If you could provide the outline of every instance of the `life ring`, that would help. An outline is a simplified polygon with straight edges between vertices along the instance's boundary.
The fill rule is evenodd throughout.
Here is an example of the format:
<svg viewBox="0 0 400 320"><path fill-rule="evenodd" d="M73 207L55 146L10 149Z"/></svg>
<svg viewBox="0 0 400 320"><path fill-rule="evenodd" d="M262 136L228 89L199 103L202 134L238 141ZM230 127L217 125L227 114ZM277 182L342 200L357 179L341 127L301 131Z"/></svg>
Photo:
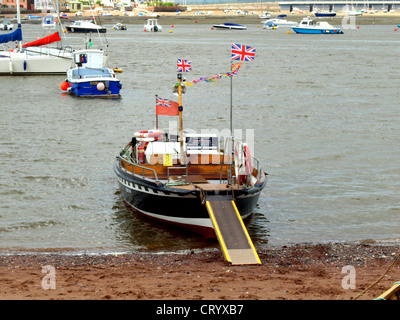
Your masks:
<svg viewBox="0 0 400 320"><path fill-rule="evenodd" d="M161 136L165 133L164 132L159 130L144 130L133 133L135 134L133 135L138 138L153 138Z"/></svg>
<svg viewBox="0 0 400 320"><path fill-rule="evenodd" d="M235 144L234 152L235 164L235 173L238 180L239 185L243 185L249 183L250 179L247 178L251 175L252 170L251 161L251 156L249 148L249 146L245 143L244 143L239 142Z"/></svg>
<svg viewBox="0 0 400 320"><path fill-rule="evenodd" d="M245 169L246 175L250 175L252 170L251 160L251 156L250 152L249 147L247 144L243 144L244 148L244 153L245 165Z"/></svg>

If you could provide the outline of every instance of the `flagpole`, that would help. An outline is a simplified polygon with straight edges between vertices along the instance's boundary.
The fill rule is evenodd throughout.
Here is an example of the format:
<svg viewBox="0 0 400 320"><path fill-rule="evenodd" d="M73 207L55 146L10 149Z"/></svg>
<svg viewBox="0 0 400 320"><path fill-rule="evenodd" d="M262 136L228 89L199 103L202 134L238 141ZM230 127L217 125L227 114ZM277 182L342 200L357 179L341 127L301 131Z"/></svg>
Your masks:
<svg viewBox="0 0 400 320"><path fill-rule="evenodd" d="M231 142L232 146L231 147L231 160L228 162L230 163L229 167L228 184L233 184L232 177L232 162L234 158L234 149L233 130L233 106L232 102L233 98L232 99L233 83L233 75L232 70L233 72L233 65L232 60L231 58L231 62L230 81L230 126Z"/></svg>
<svg viewBox="0 0 400 320"><path fill-rule="evenodd" d="M180 145L180 159L181 165L183 165L185 161L184 162L183 142L183 122L182 113L183 109L182 102L182 73L178 73L177 75L178 81L179 79L178 86L178 93L179 101L178 99L179 106L178 104L179 118L179 127Z"/></svg>
<svg viewBox="0 0 400 320"><path fill-rule="evenodd" d="M232 112L233 114L232 107L232 97L233 79L233 68L232 59L231 61L231 67L230 84L230 131L232 136L233 134L233 130L232 117L233 119Z"/></svg>
<svg viewBox="0 0 400 320"><path fill-rule="evenodd" d="M156 128L158 131L158 121L157 106L157 99L158 95L157 94L155 95L156 99Z"/></svg>

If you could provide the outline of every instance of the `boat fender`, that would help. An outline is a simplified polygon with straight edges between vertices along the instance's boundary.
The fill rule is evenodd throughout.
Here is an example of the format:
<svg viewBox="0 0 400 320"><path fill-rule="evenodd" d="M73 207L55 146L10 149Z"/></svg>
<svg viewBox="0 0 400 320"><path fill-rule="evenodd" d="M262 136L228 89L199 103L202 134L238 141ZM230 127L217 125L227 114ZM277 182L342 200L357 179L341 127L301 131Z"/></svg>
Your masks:
<svg viewBox="0 0 400 320"><path fill-rule="evenodd" d="M102 82L98 82L100 83L97 83L96 87L98 91L103 91L105 88L105 84Z"/></svg>
<svg viewBox="0 0 400 320"><path fill-rule="evenodd" d="M60 88L64 91L68 90L69 84L67 81L63 81L60 86Z"/></svg>
<svg viewBox="0 0 400 320"><path fill-rule="evenodd" d="M244 144L244 151L245 165L245 169L246 175L250 175L252 170L251 161L251 156L249 148L250 147L246 144Z"/></svg>
<svg viewBox="0 0 400 320"><path fill-rule="evenodd" d="M13 65L12 61L9 61L9 71L12 75L13 71Z"/></svg>
<svg viewBox="0 0 400 320"><path fill-rule="evenodd" d="M152 138L161 136L165 133L163 131L159 130L143 130L134 133L134 136L140 138Z"/></svg>
<svg viewBox="0 0 400 320"><path fill-rule="evenodd" d="M145 146L144 142L141 142L138 146L138 154L137 152L138 156L138 162L139 164L143 164L145 161Z"/></svg>
<svg viewBox="0 0 400 320"><path fill-rule="evenodd" d="M23 65L24 71L26 71L27 67L27 63L25 60Z"/></svg>

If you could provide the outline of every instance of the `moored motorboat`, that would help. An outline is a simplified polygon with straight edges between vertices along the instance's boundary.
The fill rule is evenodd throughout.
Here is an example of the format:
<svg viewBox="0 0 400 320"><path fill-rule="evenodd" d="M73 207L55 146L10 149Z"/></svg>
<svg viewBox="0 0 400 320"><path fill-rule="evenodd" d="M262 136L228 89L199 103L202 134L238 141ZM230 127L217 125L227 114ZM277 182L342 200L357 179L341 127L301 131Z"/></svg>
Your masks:
<svg viewBox="0 0 400 320"><path fill-rule="evenodd" d="M300 22L298 26L292 28L296 33L303 34L341 34L343 33L340 29L329 24L328 22L324 21L316 21L310 17L306 17Z"/></svg>
<svg viewBox="0 0 400 320"><path fill-rule="evenodd" d="M289 21L286 19L287 15L279 15L275 18L269 19L264 23L264 29L270 29L282 27L291 27L296 26L299 24L297 22L293 21Z"/></svg>
<svg viewBox="0 0 400 320"><path fill-rule="evenodd" d="M246 26L234 23L223 23L221 24L213 25L213 28L217 29L226 30L246 30L247 28Z"/></svg>
<svg viewBox="0 0 400 320"><path fill-rule="evenodd" d="M156 104L158 114L162 114L174 116L179 115L180 126L178 135L160 130L157 124L154 130L141 130L134 133L132 138L117 156L114 167L122 198L127 208L151 218L195 232L207 238L216 238L214 223L210 218L209 209L206 205L207 201L214 197L224 197L234 201L239 216L244 219L251 217L261 193L266 184L266 173L262 171L261 163L250 155L249 146L241 141L235 141L230 137L226 137L225 142L220 144L220 137L216 134L205 134L197 133L185 134L182 128L182 117L183 109L181 105L182 79L178 76L178 85L179 103L157 97Z"/></svg>
<svg viewBox="0 0 400 320"><path fill-rule="evenodd" d="M154 18L152 18L147 20L145 26L144 24L143 30L146 32L161 32L162 30L162 26L158 24L158 20Z"/></svg>
<svg viewBox="0 0 400 320"><path fill-rule="evenodd" d="M65 26L65 27L68 32L75 33L106 33L107 29L91 21L87 20L77 20L70 24Z"/></svg>
<svg viewBox="0 0 400 320"><path fill-rule="evenodd" d="M336 16L336 12L332 11L316 11L318 12L314 12L315 17L320 18L334 17Z"/></svg>
<svg viewBox="0 0 400 320"><path fill-rule="evenodd" d="M11 22L11 20L6 18L5 17L0 25L0 30L13 30L14 26Z"/></svg>
<svg viewBox="0 0 400 320"><path fill-rule="evenodd" d="M68 69L67 73L67 78L61 85L61 89L67 91L72 94L81 97L119 97L120 91L122 85L112 69L103 67L103 50L90 49L86 50L74 51L74 60L76 67Z"/></svg>
<svg viewBox="0 0 400 320"><path fill-rule="evenodd" d="M112 30L127 30L127 26L124 24L120 23L116 23L112 28Z"/></svg>

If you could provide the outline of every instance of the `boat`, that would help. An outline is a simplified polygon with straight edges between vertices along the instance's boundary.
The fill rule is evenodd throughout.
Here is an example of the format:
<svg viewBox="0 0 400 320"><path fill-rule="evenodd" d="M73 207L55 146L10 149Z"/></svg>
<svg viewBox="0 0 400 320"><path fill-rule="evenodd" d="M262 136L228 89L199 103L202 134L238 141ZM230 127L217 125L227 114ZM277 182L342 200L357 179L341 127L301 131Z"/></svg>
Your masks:
<svg viewBox="0 0 400 320"><path fill-rule="evenodd" d="M162 30L162 26L158 24L158 20L154 18L149 18L144 26L143 29L145 32L161 32Z"/></svg>
<svg viewBox="0 0 400 320"><path fill-rule="evenodd" d="M14 26L15 25L11 24L11 20L7 18L5 18L2 21L1 25L0 23L0 30L5 30L3 31L9 30L13 30Z"/></svg>
<svg viewBox="0 0 400 320"><path fill-rule="evenodd" d="M52 15L48 15L44 17L43 16L42 24L42 28L45 29L55 29L57 24L56 20L57 20L56 16Z"/></svg>
<svg viewBox="0 0 400 320"><path fill-rule="evenodd" d="M343 33L340 29L329 24L328 22L324 21L316 21L310 17L306 17L300 22L298 26L292 28L296 33L303 34L341 34Z"/></svg>
<svg viewBox="0 0 400 320"><path fill-rule="evenodd" d="M9 50L0 51L0 75L52 75L65 74L66 70L73 64L72 57L72 49L59 47L55 48L47 47L47 45L61 41L58 31L50 35L23 45L21 40L23 40L19 1L17 0L17 21L18 25L17 29L10 33L0 35L0 43L9 43L13 46L15 42L19 43L17 47Z"/></svg>
<svg viewBox="0 0 400 320"><path fill-rule="evenodd" d="M264 27L262 28L269 29L281 27L291 27L296 26L299 24L297 22L293 21L289 21L284 18L288 16L286 15L278 15L277 17L272 19L268 19L264 24Z"/></svg>
<svg viewBox="0 0 400 320"><path fill-rule="evenodd" d="M68 25L66 25L66 28L67 32L76 33L106 33L107 29L106 28L96 24L96 23L92 22L92 20L77 20L72 23Z"/></svg>
<svg viewBox="0 0 400 320"><path fill-rule="evenodd" d="M29 20L38 21L36 20L41 20L42 18L42 16L31 15L27 15L27 19Z"/></svg>
<svg viewBox="0 0 400 320"><path fill-rule="evenodd" d="M185 133L182 127L183 120L182 93L185 88L182 82L182 74L178 74L178 82L175 87L179 97L179 103L166 99L156 98L156 118L159 108L163 108L159 114L163 114L164 110L168 110L164 115L174 116L179 114L179 135L159 129L157 117L155 129L143 130L137 130L127 144L117 155L114 168L118 183L121 197L125 205L130 211L141 214L148 218L156 220L168 225L172 225L200 235L208 239L216 239L215 221L211 217L209 203L213 198L217 201L227 199L234 202L238 216L245 220L251 217L261 193L266 184L266 174L262 169L261 163L255 158L251 157L249 147L246 143L227 137L221 142L218 134L190 133Z"/></svg>
<svg viewBox="0 0 400 320"><path fill-rule="evenodd" d="M116 23L112 28L112 30L127 30L127 26L124 24L120 23Z"/></svg>
<svg viewBox="0 0 400 320"><path fill-rule="evenodd" d="M259 14L259 19L267 19L271 18L271 16L270 12L267 11L263 12L260 16Z"/></svg>
<svg viewBox="0 0 400 320"><path fill-rule="evenodd" d="M315 17L320 18L334 17L336 16L336 12L332 11L331 12L327 11L317 11L319 12L314 12Z"/></svg>
<svg viewBox="0 0 400 320"><path fill-rule="evenodd" d="M213 25L213 28L217 29L232 30L245 30L247 29L246 26L234 23L223 23L221 24Z"/></svg>
<svg viewBox="0 0 400 320"><path fill-rule="evenodd" d="M103 50L95 49L89 49L85 50L79 50L74 52L74 62L76 66L66 71L67 79L61 84L61 88L76 96L83 97L119 97L120 91L122 85L112 69L103 66Z"/></svg>

